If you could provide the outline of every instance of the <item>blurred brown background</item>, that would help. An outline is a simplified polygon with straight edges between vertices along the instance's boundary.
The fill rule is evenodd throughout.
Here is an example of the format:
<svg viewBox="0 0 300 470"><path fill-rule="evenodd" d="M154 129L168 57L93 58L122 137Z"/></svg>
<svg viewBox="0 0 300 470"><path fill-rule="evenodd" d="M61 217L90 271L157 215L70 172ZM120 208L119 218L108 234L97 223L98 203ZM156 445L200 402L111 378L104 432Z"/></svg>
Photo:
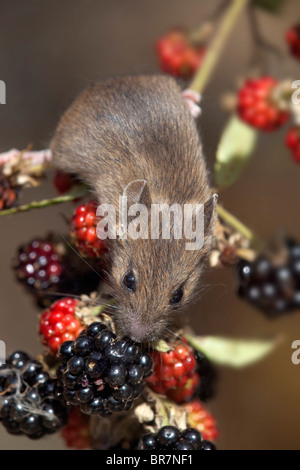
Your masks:
<svg viewBox="0 0 300 470"><path fill-rule="evenodd" d="M117 74L156 73L158 69L153 47L155 40L173 26L182 25L193 27L218 4L219 0L153 0L149 1L131 0L53 0L49 1L31 0L0 0L0 79L7 83L7 104L0 107L0 151L26 147L31 141L36 149L43 148L47 145L59 116L78 93L92 80ZM300 313L269 322L258 312L239 300L234 293L234 277L230 269L207 273L203 298L190 314L192 324L199 333L238 336L253 338L281 334L284 339L276 351L260 363L240 371L221 369L218 394L208 407L217 417L221 431L218 447L222 449L300 449L300 367L291 363L291 342L300 338ZM281 226L300 239L299 200L300 167L293 163L284 144L285 129L271 134L261 135L254 157L239 182L222 194L221 201L247 224L263 236L269 236ZM15 283L9 264L18 245L50 230L66 230L61 213L71 214L72 206L66 205L1 219L0 272L0 338L6 342L8 351L23 349L34 354L41 352L37 335L37 310L30 299ZM210 168L213 168L215 148L228 115L219 108L222 93L233 90L238 76L246 75L252 48L252 43L246 16L242 15L232 34L204 97L203 112L199 125ZM289 56L284 39L285 31L298 20L299 4L298 0L289 0L279 16L260 13L259 18L263 34L283 51L285 57L279 61L270 59L270 72L278 78L300 78L299 62ZM0 426L0 449L61 449L65 447L58 435L34 442L24 438L9 436ZM49 182L37 190L25 192L25 200L32 198L40 199L54 192Z"/></svg>

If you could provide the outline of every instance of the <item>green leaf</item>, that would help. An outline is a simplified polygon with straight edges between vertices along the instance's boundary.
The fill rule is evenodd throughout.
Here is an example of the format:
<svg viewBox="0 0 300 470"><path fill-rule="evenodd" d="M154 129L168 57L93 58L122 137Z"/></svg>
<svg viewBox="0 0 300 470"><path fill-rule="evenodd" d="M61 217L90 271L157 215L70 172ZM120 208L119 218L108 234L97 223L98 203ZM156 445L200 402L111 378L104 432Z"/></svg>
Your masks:
<svg viewBox="0 0 300 470"><path fill-rule="evenodd" d="M268 340L252 340L236 339L211 336L194 336L186 333L185 336L193 348L205 354L209 360L219 365L240 368L250 365L262 359L268 354L277 346L279 339L275 338Z"/></svg>
<svg viewBox="0 0 300 470"><path fill-rule="evenodd" d="M277 13L281 8L285 0L252 0L254 4L258 7L268 11L269 12L273 13Z"/></svg>
<svg viewBox="0 0 300 470"><path fill-rule="evenodd" d="M219 187L225 187L229 186L237 179L247 163L253 152L257 139L257 131L244 123L234 115L229 121L221 137L216 154L215 173L216 182Z"/></svg>

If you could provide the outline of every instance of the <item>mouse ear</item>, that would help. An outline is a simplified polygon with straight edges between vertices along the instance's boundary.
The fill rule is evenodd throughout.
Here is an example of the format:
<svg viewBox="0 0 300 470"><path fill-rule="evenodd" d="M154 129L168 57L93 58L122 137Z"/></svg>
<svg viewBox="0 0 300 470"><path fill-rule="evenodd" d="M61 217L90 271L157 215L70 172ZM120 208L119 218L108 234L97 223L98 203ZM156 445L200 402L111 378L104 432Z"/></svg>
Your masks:
<svg viewBox="0 0 300 470"><path fill-rule="evenodd" d="M217 213L217 206L218 196L215 192L212 196L205 204L204 202L204 231L205 237L210 236L213 229Z"/></svg>
<svg viewBox="0 0 300 470"><path fill-rule="evenodd" d="M149 188L146 180L142 179L138 179L128 183L123 192L123 196L126 196L128 205L129 206L136 203L142 204L149 207L151 203L151 198Z"/></svg>

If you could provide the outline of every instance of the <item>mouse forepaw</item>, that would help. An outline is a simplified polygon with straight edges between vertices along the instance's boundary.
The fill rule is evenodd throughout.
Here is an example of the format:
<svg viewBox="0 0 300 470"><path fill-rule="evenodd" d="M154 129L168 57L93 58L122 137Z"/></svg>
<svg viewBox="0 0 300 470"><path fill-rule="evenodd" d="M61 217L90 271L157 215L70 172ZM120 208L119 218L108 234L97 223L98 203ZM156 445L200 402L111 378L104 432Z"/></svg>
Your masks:
<svg viewBox="0 0 300 470"><path fill-rule="evenodd" d="M199 105L200 102L202 97L199 93L191 89L187 89L182 92L182 96L193 118L196 119L201 115L202 111L200 106Z"/></svg>

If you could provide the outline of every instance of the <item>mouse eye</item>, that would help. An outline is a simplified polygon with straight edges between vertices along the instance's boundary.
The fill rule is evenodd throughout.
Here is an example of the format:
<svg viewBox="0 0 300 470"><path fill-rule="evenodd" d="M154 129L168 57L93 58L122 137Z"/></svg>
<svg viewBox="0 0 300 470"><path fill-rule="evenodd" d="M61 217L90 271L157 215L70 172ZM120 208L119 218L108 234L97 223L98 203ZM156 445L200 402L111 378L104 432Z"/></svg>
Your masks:
<svg viewBox="0 0 300 470"><path fill-rule="evenodd" d="M122 282L125 287L131 291L134 292L136 288L136 282L134 274L132 270L129 270L123 277Z"/></svg>
<svg viewBox="0 0 300 470"><path fill-rule="evenodd" d="M184 292L182 286L181 286L176 290L174 291L170 300L170 304L176 304L180 302L182 300Z"/></svg>

